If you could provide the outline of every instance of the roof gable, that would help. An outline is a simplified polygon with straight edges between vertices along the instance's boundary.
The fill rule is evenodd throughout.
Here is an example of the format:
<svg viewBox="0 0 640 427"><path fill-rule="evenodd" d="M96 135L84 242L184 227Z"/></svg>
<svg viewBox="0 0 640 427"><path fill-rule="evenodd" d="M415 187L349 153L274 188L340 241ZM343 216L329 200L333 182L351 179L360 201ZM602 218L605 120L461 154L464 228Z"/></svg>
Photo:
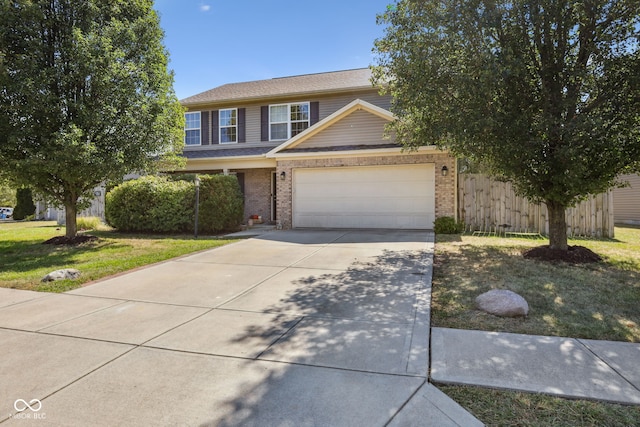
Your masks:
<svg viewBox="0 0 640 427"><path fill-rule="evenodd" d="M355 145L360 146L369 146L373 148L382 145L396 145L391 141L383 141L383 135L384 125L394 120L393 114L388 111L360 99L356 99L344 107L267 153L266 157L274 157L285 150L300 149L315 149L319 147L340 146L346 147ZM363 132L363 138L354 137L342 139L338 137L347 133Z"/></svg>

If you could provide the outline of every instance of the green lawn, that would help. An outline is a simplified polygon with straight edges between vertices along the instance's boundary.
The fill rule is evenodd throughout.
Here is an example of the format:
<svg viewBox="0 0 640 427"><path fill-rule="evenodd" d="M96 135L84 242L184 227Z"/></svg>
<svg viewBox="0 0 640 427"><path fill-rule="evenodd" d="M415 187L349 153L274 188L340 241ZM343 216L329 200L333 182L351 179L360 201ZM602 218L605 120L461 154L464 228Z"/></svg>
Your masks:
<svg viewBox="0 0 640 427"><path fill-rule="evenodd" d="M594 264L572 265L524 259L521 253L531 247L547 244L546 240L533 240L510 238L464 236L437 236L434 263L432 326L595 339L640 342L640 228L615 227L616 239L594 240L572 240L569 244L588 247L603 257L605 262ZM497 317L475 310L475 296L491 289L509 289L522 295L529 302L530 312L528 318L510 319Z"/></svg>
<svg viewBox="0 0 640 427"><path fill-rule="evenodd" d="M598 264L570 265L562 263L553 264L522 258L522 252L531 247L548 244L548 240L469 236L437 236L435 251L432 310L432 326L582 338L640 342L640 228L628 227L615 227L615 239L586 239L570 241L570 245L581 245L589 248L603 257L604 261ZM488 426L593 426L622 427L640 425L640 407L616 405L602 402L563 399L544 395L451 385L439 385L441 389ZM510 289L524 296L530 307L528 318L512 319L501 318L477 311L474 302L476 296L491 289Z"/></svg>
<svg viewBox="0 0 640 427"><path fill-rule="evenodd" d="M14 223L0 223L0 287L53 292L62 292L76 288L84 283L128 270L201 250L217 247L232 242L214 237L200 237L196 240L191 236L159 236L123 234L112 231L91 231L90 234L100 237L98 241L75 246L62 246L46 245L42 243L54 236L63 235L65 230L59 227L53 222L16 222ZM65 268L75 268L83 272L80 279L43 283L39 281L49 272Z"/></svg>

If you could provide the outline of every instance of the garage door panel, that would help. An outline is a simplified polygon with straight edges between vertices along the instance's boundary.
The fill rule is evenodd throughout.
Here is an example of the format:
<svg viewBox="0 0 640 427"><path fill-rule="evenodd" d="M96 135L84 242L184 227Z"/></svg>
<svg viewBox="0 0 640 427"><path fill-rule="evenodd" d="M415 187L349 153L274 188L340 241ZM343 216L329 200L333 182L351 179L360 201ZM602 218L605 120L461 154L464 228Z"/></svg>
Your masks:
<svg viewBox="0 0 640 427"><path fill-rule="evenodd" d="M293 175L293 227L372 228L432 228L435 215L434 164L421 164L419 165L406 165L309 169L295 169Z"/></svg>

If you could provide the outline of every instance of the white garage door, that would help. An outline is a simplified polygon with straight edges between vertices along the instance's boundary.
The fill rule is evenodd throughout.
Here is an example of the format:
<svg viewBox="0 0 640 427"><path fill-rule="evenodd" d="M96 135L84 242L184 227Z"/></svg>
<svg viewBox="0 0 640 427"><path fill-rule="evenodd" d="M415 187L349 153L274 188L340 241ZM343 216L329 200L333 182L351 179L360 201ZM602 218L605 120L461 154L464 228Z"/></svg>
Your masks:
<svg viewBox="0 0 640 427"><path fill-rule="evenodd" d="M435 177L433 164L406 165L299 169L293 169L293 227L344 228L385 228L432 229L435 216Z"/></svg>

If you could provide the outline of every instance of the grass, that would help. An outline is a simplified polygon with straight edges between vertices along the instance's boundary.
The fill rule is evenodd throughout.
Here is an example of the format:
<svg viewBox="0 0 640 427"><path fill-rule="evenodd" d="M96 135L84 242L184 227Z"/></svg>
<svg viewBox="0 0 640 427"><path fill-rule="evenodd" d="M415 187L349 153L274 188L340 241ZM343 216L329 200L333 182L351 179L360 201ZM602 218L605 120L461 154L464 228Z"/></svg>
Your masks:
<svg viewBox="0 0 640 427"><path fill-rule="evenodd" d="M588 240L571 240L569 245L581 245L589 248L603 257L605 261L595 264L571 265L563 263L551 263L524 259L521 254L526 249L548 243L544 240L532 240L513 238L462 236L438 236L435 249L432 312L432 326L456 328L632 342L640 342L640 244L640 228L615 227L616 239ZM475 307L475 297L491 289L508 289L520 294L529 302L530 311L527 318L501 318L478 311Z"/></svg>
<svg viewBox="0 0 640 427"><path fill-rule="evenodd" d="M588 426L625 427L640 425L640 408L636 407L582 400L570 400L538 394L504 391L468 386L448 386L438 386L444 392L468 410L488 426L529 427Z"/></svg>
<svg viewBox="0 0 640 427"><path fill-rule="evenodd" d="M201 237L196 240L190 236L158 236L123 234L108 230L91 231L91 234L100 237L98 241L75 246L62 246L41 244L50 238L64 234L64 227L59 227L53 222L16 222L0 224L0 287L51 292L64 292L78 287L85 283L138 267L158 262L186 254L223 245L232 242L212 237ZM65 268L75 268L81 271L81 278L76 280L64 280L46 283L39 282L49 272Z"/></svg>
<svg viewBox="0 0 640 427"><path fill-rule="evenodd" d="M594 339L640 342L640 227L615 227L615 239L582 239L570 241L570 245L585 246L602 256L604 261L598 264L570 265L563 263L552 263L523 259L522 252L532 247L548 244L547 240L535 239L437 235L435 252L432 309L432 326ZM488 426L640 426L640 408L593 401L564 399L546 395L453 385L437 386ZM477 311L474 302L476 296L491 289L511 289L526 298L530 307L529 317L517 319L501 318Z"/></svg>

